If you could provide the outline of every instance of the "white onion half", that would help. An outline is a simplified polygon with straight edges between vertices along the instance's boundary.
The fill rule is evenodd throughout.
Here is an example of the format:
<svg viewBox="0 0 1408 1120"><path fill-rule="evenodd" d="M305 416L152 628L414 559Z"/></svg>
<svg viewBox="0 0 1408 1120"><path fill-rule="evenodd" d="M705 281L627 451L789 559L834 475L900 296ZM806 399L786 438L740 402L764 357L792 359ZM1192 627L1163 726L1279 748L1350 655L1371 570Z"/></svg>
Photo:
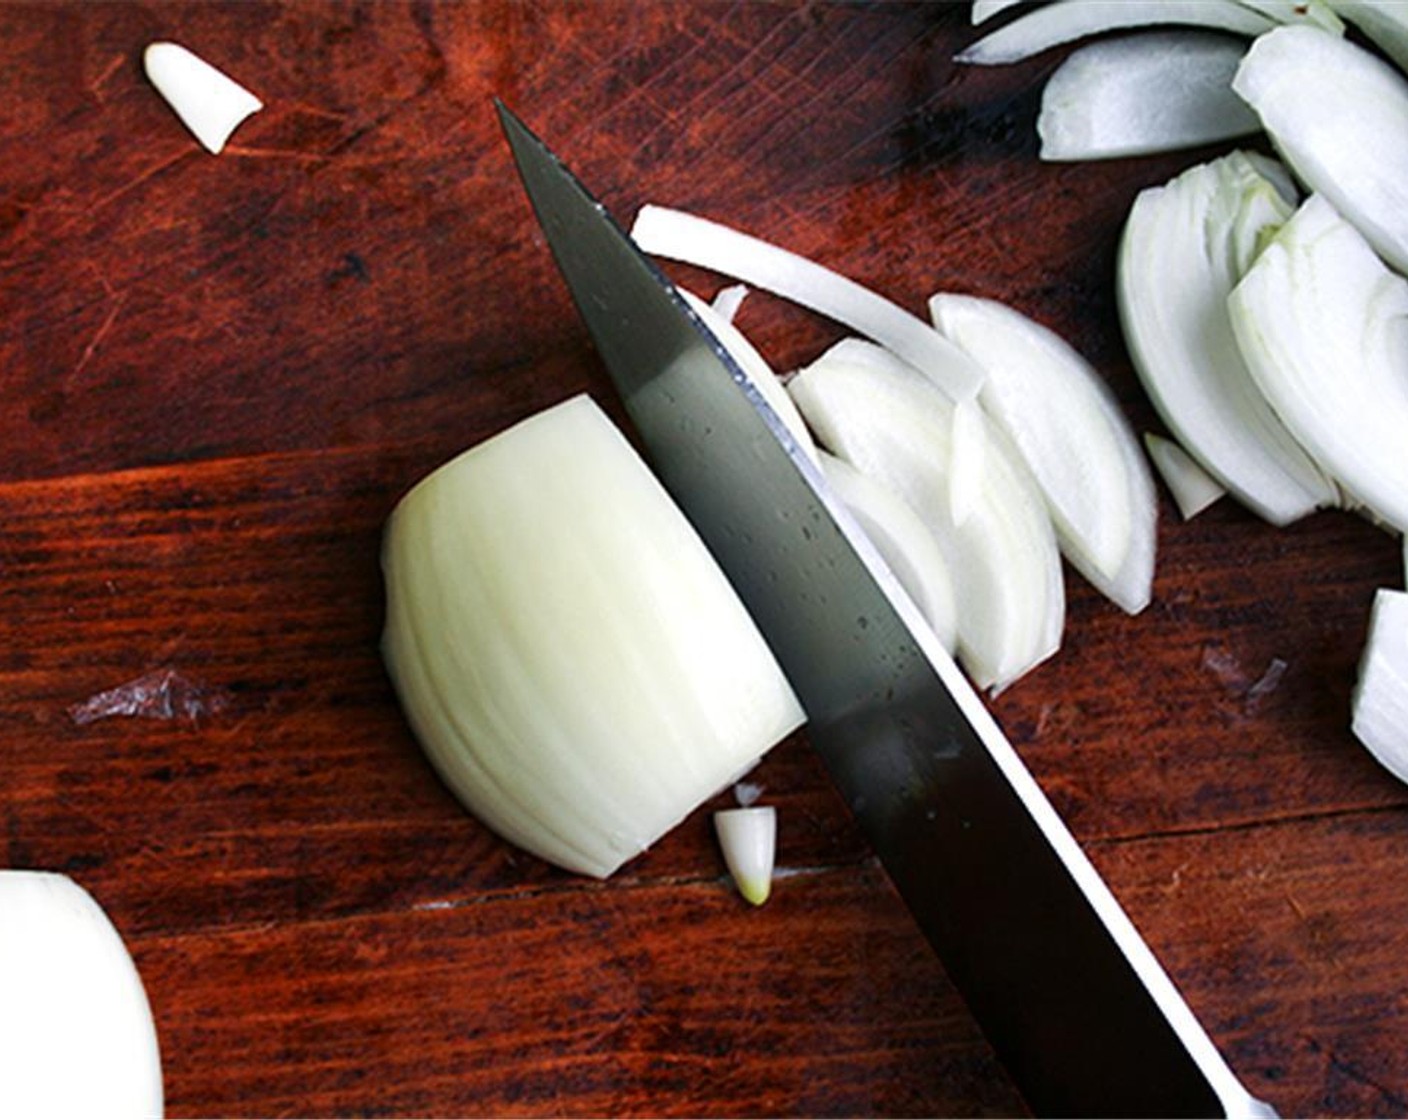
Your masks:
<svg viewBox="0 0 1408 1120"><path fill-rule="evenodd" d="M142 981L119 933L101 907L85 890L66 876L49 872L0 870L0 1116L37 1120L106 1117L122 1120L159 1117L163 1114L162 1078L157 1034Z"/></svg>
<svg viewBox="0 0 1408 1120"><path fill-rule="evenodd" d="M1338 214L1328 200L1317 194L1307 200L1267 247L1231 295L1229 307L1236 338L1256 383L1289 430L1356 504L1401 532L1408 529L1408 300L1408 281L1387 268L1356 229Z"/></svg>
<svg viewBox="0 0 1408 1120"><path fill-rule="evenodd" d="M1171 151L1255 133L1261 129L1259 118L1231 89L1231 80L1246 49L1245 40L1210 32L1183 30L1147 32L1094 42L1074 50L1058 67L1044 85L1037 129L1041 141L1040 158L1050 161L1094 160Z"/></svg>
<svg viewBox="0 0 1408 1120"><path fill-rule="evenodd" d="M847 508L927 622L947 652L954 654L957 642L957 614L952 577L941 547L922 519L891 487L861 472L844 459L822 452L819 460L826 482Z"/></svg>
<svg viewBox="0 0 1408 1120"><path fill-rule="evenodd" d="M1368 634L1351 700L1351 730L1360 741L1382 765L1401 781L1408 782L1408 592L1380 589L1374 597Z"/></svg>
<svg viewBox="0 0 1408 1120"><path fill-rule="evenodd" d="M1255 109L1278 151L1300 179L1331 202L1397 270L1408 271L1408 78L1383 59L1347 40L1310 27L1287 27L1258 38L1241 64L1232 88Z"/></svg>
<svg viewBox="0 0 1408 1120"><path fill-rule="evenodd" d="M1180 24L1215 28L1248 36L1257 36L1277 25L1272 19L1230 0L1055 0L995 30L955 56L956 62L989 65L1017 62L1064 43L1111 30L1162 24Z"/></svg>
<svg viewBox="0 0 1408 1120"><path fill-rule="evenodd" d="M882 347L848 338L794 376L787 387L821 445L895 491L927 525L943 550L954 584L958 629L958 658L980 688L1002 689L1057 651L1066 611L1059 552L1044 501L1022 466L1011 461L1004 447L989 437L984 470L973 508L960 524L953 515L951 481L948 475L955 406L930 380ZM973 416L979 433L987 427L982 411Z"/></svg>
<svg viewBox="0 0 1408 1120"><path fill-rule="evenodd" d="M520 423L437 469L404 497L389 520L382 549L388 601L383 655L409 721L427 756L470 811L506 839L561 867L603 878L651 844L803 721L799 704L744 607L698 536L620 432L588 397L576 397Z"/></svg>
<svg viewBox="0 0 1408 1120"><path fill-rule="evenodd" d="M1122 239L1117 266L1117 291L1121 323L1134 366L1158 411L1181 445L1242 503L1272 524L1283 525L1339 500L1338 492L1277 416L1248 371L1234 333L1226 299L1265 242L1293 212L1277 188L1243 152L1189 169L1166 185L1141 191L1131 210Z"/></svg>
<svg viewBox="0 0 1408 1120"><path fill-rule="evenodd" d="M1000 301L941 292L930 300L931 315L941 332L976 360L984 371L983 408L1032 475L1045 498L1064 556L1103 594L1132 615L1144 609L1150 601L1155 559L1157 508L1152 476L1135 436L1112 393L1093 367L1059 335Z"/></svg>

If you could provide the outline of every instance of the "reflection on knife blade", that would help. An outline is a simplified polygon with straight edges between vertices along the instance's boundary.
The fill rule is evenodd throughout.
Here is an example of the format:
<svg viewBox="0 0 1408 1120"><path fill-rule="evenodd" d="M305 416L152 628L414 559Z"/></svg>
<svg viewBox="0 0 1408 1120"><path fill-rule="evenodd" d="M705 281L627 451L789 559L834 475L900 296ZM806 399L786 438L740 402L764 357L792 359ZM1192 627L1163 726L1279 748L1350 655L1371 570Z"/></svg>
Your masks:
<svg viewBox="0 0 1408 1120"><path fill-rule="evenodd" d="M1276 1115L1240 1084L967 682L779 420L666 279L543 144L501 105L500 114L528 193L567 284L662 480L704 538L754 615L807 710L808 732L896 886L1033 1109L1051 1115Z"/></svg>

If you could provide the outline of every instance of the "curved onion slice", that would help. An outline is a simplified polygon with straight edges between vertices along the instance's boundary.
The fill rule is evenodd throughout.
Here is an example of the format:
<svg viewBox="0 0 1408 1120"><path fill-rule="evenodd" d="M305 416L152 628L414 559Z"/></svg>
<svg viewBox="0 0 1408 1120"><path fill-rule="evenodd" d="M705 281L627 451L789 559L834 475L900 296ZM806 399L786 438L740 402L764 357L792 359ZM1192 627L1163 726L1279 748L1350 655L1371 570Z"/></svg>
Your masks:
<svg viewBox="0 0 1408 1120"><path fill-rule="evenodd" d="M1185 521L1191 519L1225 496L1226 490L1174 441L1153 433L1145 433L1144 440L1149 456L1167 485L1181 516Z"/></svg>
<svg viewBox="0 0 1408 1120"><path fill-rule="evenodd" d="M712 818L726 865L742 897L754 905L762 905L770 896L776 844L776 809L771 806L750 806L717 811Z"/></svg>
<svg viewBox="0 0 1408 1120"><path fill-rule="evenodd" d="M955 56L955 61L983 65L1012 63L1031 57L1052 47L1098 33L1123 28L1164 24L1182 24L1215 28L1254 37L1276 26L1273 20L1231 0L1056 0L990 33Z"/></svg>
<svg viewBox="0 0 1408 1120"><path fill-rule="evenodd" d="M1401 0L1329 0L1330 6L1341 16L1355 25L1402 69L1408 70L1408 5Z"/></svg>
<svg viewBox="0 0 1408 1120"><path fill-rule="evenodd" d="M648 205L640 208L630 234L642 251L709 269L777 294L828 317L881 344L929 376L956 402L975 398L981 386L981 370L923 320L867 288L804 257L724 225L670 208Z"/></svg>
<svg viewBox="0 0 1408 1120"><path fill-rule="evenodd" d="M929 302L936 326L984 367L985 381L980 400L987 413L1032 474L1047 503L1063 554L1096 588L1130 614L1139 613L1150 601L1155 558L1157 507L1152 477L1136 438L1108 387L1085 359L1054 332L998 301L941 292Z"/></svg>
<svg viewBox="0 0 1408 1120"><path fill-rule="evenodd" d="M794 403L771 367L742 332L712 306L693 294L681 289L680 294L744 373L748 380L786 428L798 446L813 462L817 462L817 449Z"/></svg>
<svg viewBox="0 0 1408 1120"><path fill-rule="evenodd" d="M264 107L259 98L221 71L177 43L157 42L146 47L143 57L144 69L150 81L200 143L213 154L219 154L234 131L246 118Z"/></svg>
<svg viewBox="0 0 1408 1120"><path fill-rule="evenodd" d="M944 554L933 534L912 508L887 485L861 472L845 460L821 451L820 464L826 481L862 528L905 592L909 595L947 652L955 653L957 641L957 617L952 578Z"/></svg>
<svg viewBox="0 0 1408 1120"><path fill-rule="evenodd" d="M1231 294L1229 307L1236 338L1256 383L1287 427L1353 500L1399 531L1408 531L1408 364L1408 281L1389 270L1352 225L1343 219L1323 196L1312 195L1275 237Z"/></svg>
<svg viewBox="0 0 1408 1120"><path fill-rule="evenodd" d="M1058 548L1045 506L1029 477L994 440L986 450L987 464L974 508L960 525L953 517L947 468L955 407L926 377L884 349L853 338L837 344L790 380L787 387L822 446L891 488L923 519L944 552L953 581L958 615L958 657L980 688L1002 689L1057 650L1064 621L1065 603Z"/></svg>
<svg viewBox="0 0 1408 1120"><path fill-rule="evenodd" d="M160 1118L163 1111L163 1087L157 1034L142 981L119 933L97 902L80 886L62 874L34 871L0 870L0 1115L11 1117L109 1117L125 1120Z"/></svg>
<svg viewBox="0 0 1408 1120"><path fill-rule="evenodd" d="M1372 608L1368 634L1351 700L1351 728L1354 734L1382 765L1401 781L1408 782L1408 592L1380 589L1376 593Z"/></svg>
<svg viewBox="0 0 1408 1120"><path fill-rule="evenodd" d="M1397 270L1408 271L1408 143L1408 78L1384 60L1353 43L1309 27L1282 27L1254 42L1235 76L1232 88L1256 110L1279 153L1310 190L1324 195Z"/></svg>
<svg viewBox="0 0 1408 1120"><path fill-rule="evenodd" d="M1275 21L1284 24L1314 26L1336 35L1342 35L1345 29L1343 23L1328 0L1236 0L1243 6L1265 15Z"/></svg>
<svg viewBox="0 0 1408 1120"><path fill-rule="evenodd" d="M1100 41L1076 49L1054 71L1044 87L1037 124L1042 159L1052 161L1092 160L1170 151L1254 133L1262 128L1256 114L1231 90L1231 80L1246 49L1244 40L1209 32L1186 30L1149 32Z"/></svg>
<svg viewBox="0 0 1408 1120"><path fill-rule="evenodd" d="M703 543L624 437L589 398L579 396L530 418L456 458L416 485L391 514L382 550L387 592L384 657L412 729L446 782L474 814L506 839L562 867L603 878L651 844L794 728L804 718L795 697L753 622Z"/></svg>
<svg viewBox="0 0 1408 1120"><path fill-rule="evenodd" d="M1145 190L1136 199L1125 228L1118 258L1117 292L1122 325L1133 363L1155 406L1184 449L1245 505L1272 524L1287 524L1320 507L1338 504L1339 493L1283 425L1249 374L1232 328L1226 299L1263 243L1293 211L1272 183L1242 153L1189 169L1164 187Z"/></svg>
<svg viewBox="0 0 1408 1120"><path fill-rule="evenodd" d="M977 25L1016 5L1022 0L973 0L971 7L971 24Z"/></svg>

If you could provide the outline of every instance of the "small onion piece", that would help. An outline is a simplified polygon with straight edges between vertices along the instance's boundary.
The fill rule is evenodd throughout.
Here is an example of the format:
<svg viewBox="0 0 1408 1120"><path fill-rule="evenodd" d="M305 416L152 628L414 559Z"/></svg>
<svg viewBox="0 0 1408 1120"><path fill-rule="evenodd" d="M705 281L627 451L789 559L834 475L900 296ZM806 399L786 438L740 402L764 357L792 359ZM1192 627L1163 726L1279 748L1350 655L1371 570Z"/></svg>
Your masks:
<svg viewBox="0 0 1408 1120"><path fill-rule="evenodd" d="M957 612L952 579L947 562L937 540L908 503L885 484L859 471L847 461L820 451L820 465L827 484L847 508L936 635L944 649L953 655L957 644Z"/></svg>
<svg viewBox="0 0 1408 1120"><path fill-rule="evenodd" d="M1209 474L1180 446L1174 441L1154 433L1145 433L1144 440L1149 456L1165 482L1183 519L1190 520L1225 496L1227 492L1223 486Z"/></svg>
<svg viewBox="0 0 1408 1120"><path fill-rule="evenodd" d="M1017 5L1022 0L973 0L970 17L972 25L977 25L990 19L1004 11Z"/></svg>
<svg viewBox="0 0 1408 1120"><path fill-rule="evenodd" d="M1250 375L1233 331L1226 299L1264 243L1293 212L1276 185L1243 153L1235 152L1218 160L1189 169L1166 185L1141 191L1130 212L1120 247L1117 266L1117 294L1121 323L1134 367L1158 411L1183 448L1242 503L1272 524L1283 525L1340 500L1337 489L1288 431Z"/></svg>
<svg viewBox="0 0 1408 1120"><path fill-rule="evenodd" d="M1334 9L1334 5L1324 0L1236 0L1243 6L1260 13L1281 24L1313 26L1335 35L1342 35L1345 30L1344 24Z"/></svg>
<svg viewBox="0 0 1408 1120"><path fill-rule="evenodd" d="M1401 781L1408 782L1408 591L1381 589L1376 592L1372 608L1368 634L1351 700L1351 730L1381 765Z"/></svg>
<svg viewBox="0 0 1408 1120"><path fill-rule="evenodd" d="M934 324L984 368L984 385L979 402L1043 493L1063 554L1092 585L1131 615L1141 612L1150 601L1155 560L1157 507L1152 476L1135 436L1112 393L1088 361L1055 332L999 301L941 292L929 301Z"/></svg>
<svg viewBox="0 0 1408 1120"><path fill-rule="evenodd" d="M1230 321L1252 377L1286 426L1347 495L1349 502L1403 533L1408 528L1408 358L1408 281L1387 268L1360 234L1322 195L1312 195L1272 240L1229 297Z"/></svg>
<svg viewBox="0 0 1408 1120"><path fill-rule="evenodd" d="M1053 47L1092 35L1118 29L1164 24L1178 24L1208 27L1254 37L1276 26L1274 21L1232 0L1094 0L1054 0L988 34L955 56L955 61L986 66L1019 62Z"/></svg>
<svg viewBox="0 0 1408 1120"><path fill-rule="evenodd" d="M763 905L770 895L775 858L776 836L776 811L774 807L757 805L717 811L714 815L714 824L726 865L742 897L755 906Z"/></svg>
<svg viewBox="0 0 1408 1120"><path fill-rule="evenodd" d="M112 921L88 892L64 875L42 871L0 870L0 1116L34 1118L110 1117L119 1120L150 1120L163 1114L163 1085L157 1034L145 990L134 963Z"/></svg>
<svg viewBox="0 0 1408 1120"><path fill-rule="evenodd" d="M943 550L954 583L958 630L958 658L978 686L998 692L1058 650L1065 616L1064 587L1055 535L1042 498L1025 470L987 433L984 413L974 412L975 429L987 440L985 468L974 507L960 523L954 516L948 467L956 406L918 371L880 346L847 338L792 377L787 386L813 433L825 448L897 493L927 525Z"/></svg>
<svg viewBox="0 0 1408 1120"><path fill-rule="evenodd" d="M249 116L263 107L260 99L233 79L184 47L170 42L158 42L149 45L144 51L143 62L148 79L199 142L212 154L220 154L234 129Z"/></svg>
<svg viewBox="0 0 1408 1120"><path fill-rule="evenodd" d="M973 399L981 388L982 372L962 353L923 320L862 285L800 255L716 222L666 207L648 205L640 208L630 234L644 252L709 269L779 295L828 317L881 344L928 375L955 401Z"/></svg>
<svg viewBox="0 0 1408 1120"><path fill-rule="evenodd" d="M1245 56L1232 87L1256 111L1282 158L1313 192L1323 194L1395 269L1408 272L1408 142L1408 77L1371 52L1347 40L1308 26L1283 27L1257 39Z"/></svg>
<svg viewBox="0 0 1408 1120"><path fill-rule="evenodd" d="M802 711L764 640L704 544L624 437L590 399L581 395L531 417L459 456L420 482L399 503L387 524L382 555L387 594L383 655L406 715L422 747L451 789L482 822L518 846L569 870L603 878L654 842L802 722Z"/></svg>
<svg viewBox="0 0 1408 1120"><path fill-rule="evenodd" d="M1257 115L1231 90L1231 80L1246 49L1244 41L1214 32L1184 30L1147 32L1094 42L1074 50L1055 70L1044 86L1037 128L1041 141L1040 158L1051 162L1105 159L1171 151L1259 132L1261 126Z"/></svg>

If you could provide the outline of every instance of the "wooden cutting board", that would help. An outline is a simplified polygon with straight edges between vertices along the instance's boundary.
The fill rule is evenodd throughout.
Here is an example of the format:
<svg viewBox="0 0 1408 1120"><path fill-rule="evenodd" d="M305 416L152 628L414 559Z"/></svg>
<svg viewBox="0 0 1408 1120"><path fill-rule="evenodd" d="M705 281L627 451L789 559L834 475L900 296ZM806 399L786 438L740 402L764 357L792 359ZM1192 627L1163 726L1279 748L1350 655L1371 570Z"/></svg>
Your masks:
<svg viewBox="0 0 1408 1120"><path fill-rule="evenodd" d="M1132 373L1115 318L1112 278L1119 229L1135 193L1222 149L1082 166L1039 163L1034 126L1042 82L1063 52L999 70L963 69L950 56L973 38L964 4L466 1L450 4L5 4L0 18L0 864L68 872L106 907L133 950L158 1020L171 1115L993 1115L1024 1107L799 735L770 754L754 778L780 811L779 881L768 905L750 910L728 887L704 810L605 884L568 876L508 848L461 811L425 763L404 725L379 662L381 525L401 492L445 458L530 413L583 390L620 413L528 212L490 106L504 97L623 219L650 200L717 217L811 255L917 310L940 287L1000 298L1059 330L1107 376L1139 430L1161 427ZM1227 502L1185 525L1164 497L1154 605L1128 619L1071 576L1067 639L1059 656L992 702L998 719L1237 1072L1285 1114L1390 1115L1408 1111L1408 795L1348 734L1348 703L1374 588L1403 585L1399 544L1354 517L1329 513L1274 531ZM217 158L200 149L141 76L141 49L158 38L182 42L252 87L266 102ZM740 322L782 370L813 357L837 329L758 296ZM707 294L719 279L679 271Z"/></svg>

